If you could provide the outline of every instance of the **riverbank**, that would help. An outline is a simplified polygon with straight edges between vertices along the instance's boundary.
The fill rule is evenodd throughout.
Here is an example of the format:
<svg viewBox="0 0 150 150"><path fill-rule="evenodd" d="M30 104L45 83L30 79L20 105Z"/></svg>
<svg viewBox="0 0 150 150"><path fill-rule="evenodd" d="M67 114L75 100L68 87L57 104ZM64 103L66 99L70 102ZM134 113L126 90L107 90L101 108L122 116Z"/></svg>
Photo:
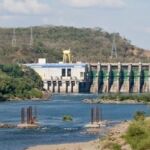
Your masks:
<svg viewBox="0 0 150 150"><path fill-rule="evenodd" d="M127 100L121 101L117 100L103 99L86 99L82 100L83 103L90 104L150 104L150 102L141 102L134 100Z"/></svg>
<svg viewBox="0 0 150 150"><path fill-rule="evenodd" d="M0 102L11 101L24 101L25 100L30 101L28 100L34 101L47 100L48 100L52 97L52 93L49 91L41 91L42 93L42 97L30 97L32 98L26 97L21 97L23 98L18 97L14 97L8 98L8 97L4 99L4 100L0 98L1 101Z"/></svg>
<svg viewBox="0 0 150 150"><path fill-rule="evenodd" d="M95 99L86 99L82 100L83 103L96 104L100 103L105 104L150 104L150 95L149 93L145 93L129 94L118 93L116 94L111 93L109 94L105 94Z"/></svg>
<svg viewBox="0 0 150 150"><path fill-rule="evenodd" d="M113 150L113 147L117 146L122 145L123 150L130 150L130 146L127 144L126 143L122 137L122 136L127 130L130 122L123 122L119 124L118 124L110 129L110 130L106 137L102 139L98 139L94 141L79 143L60 144L50 145L44 145L34 146L27 149L28 150Z"/></svg>

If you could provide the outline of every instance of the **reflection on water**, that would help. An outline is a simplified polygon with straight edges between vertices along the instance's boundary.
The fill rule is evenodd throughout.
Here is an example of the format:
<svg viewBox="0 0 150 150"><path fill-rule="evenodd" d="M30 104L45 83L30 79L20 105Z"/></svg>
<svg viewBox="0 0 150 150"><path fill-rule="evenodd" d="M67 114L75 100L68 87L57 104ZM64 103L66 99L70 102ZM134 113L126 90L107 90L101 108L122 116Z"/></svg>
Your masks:
<svg viewBox="0 0 150 150"><path fill-rule="evenodd" d="M22 150L28 147L34 145L55 143L74 142L90 140L97 138L100 135L87 134L82 127L90 121L90 110L93 104L84 104L80 101L86 98L92 98L97 96L91 95L79 95L56 95L52 97L52 100L46 101L34 101L8 102L0 103L0 122L12 123L16 124L20 122L20 111L22 107L36 106L38 113L38 120L42 126L40 128L36 129L0 129L0 149L5 150ZM107 104L99 104L98 106L102 109L103 113L103 119L111 121L112 123L116 123L118 121L127 120L132 118L134 113L139 110L147 112L149 115L150 109L147 105L131 105L127 104L123 105ZM73 115L73 122L63 122L62 117L67 114ZM99 133L102 135L104 132Z"/></svg>

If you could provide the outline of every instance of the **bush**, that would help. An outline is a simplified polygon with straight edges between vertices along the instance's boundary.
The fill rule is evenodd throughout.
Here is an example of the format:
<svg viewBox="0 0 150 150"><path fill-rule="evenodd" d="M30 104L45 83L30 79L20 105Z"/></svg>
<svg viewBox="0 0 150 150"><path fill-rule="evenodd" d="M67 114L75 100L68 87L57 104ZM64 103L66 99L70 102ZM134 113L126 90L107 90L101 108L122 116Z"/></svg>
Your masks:
<svg viewBox="0 0 150 150"><path fill-rule="evenodd" d="M141 121L135 121L131 124L130 125L125 136L124 137L127 142L128 143L130 144L133 150L149 150L150 148L150 128L149 126L150 122L146 120L145 122L145 120L143 121L139 120Z"/></svg>
<svg viewBox="0 0 150 150"><path fill-rule="evenodd" d="M23 66L16 65L10 64L12 65L0 65L0 91L2 96L0 97L1 99L5 97L5 98L9 99L13 99L17 98L22 99L37 98L41 98L43 94L42 93L41 91L42 87L42 81L38 74L33 70L27 67Z"/></svg>
<svg viewBox="0 0 150 150"><path fill-rule="evenodd" d="M137 121L144 120L145 118L145 112L141 111L137 111L135 115L134 114L134 119Z"/></svg>
<svg viewBox="0 0 150 150"><path fill-rule="evenodd" d="M70 115L64 115L63 117L63 121L73 121L73 117Z"/></svg>
<svg viewBox="0 0 150 150"><path fill-rule="evenodd" d="M33 88L30 92L30 96L33 98L42 98L43 95L41 91L35 88Z"/></svg>
<svg viewBox="0 0 150 150"><path fill-rule="evenodd" d="M121 150L121 146L119 144L115 143L113 144L112 145L112 149L115 150Z"/></svg>
<svg viewBox="0 0 150 150"><path fill-rule="evenodd" d="M150 102L150 94L139 94L141 95L137 94L128 94L126 95L118 93L116 94L112 94L104 95L100 98L106 100L115 100L119 101L132 100L139 102L146 102L144 103Z"/></svg>

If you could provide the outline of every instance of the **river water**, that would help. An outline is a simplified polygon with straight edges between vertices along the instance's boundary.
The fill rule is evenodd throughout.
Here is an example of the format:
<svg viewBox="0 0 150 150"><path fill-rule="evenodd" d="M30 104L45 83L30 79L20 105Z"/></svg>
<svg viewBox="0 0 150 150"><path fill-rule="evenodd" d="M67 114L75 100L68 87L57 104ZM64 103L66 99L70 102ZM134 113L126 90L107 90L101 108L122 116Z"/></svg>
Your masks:
<svg viewBox="0 0 150 150"><path fill-rule="evenodd" d="M20 121L20 111L22 107L28 108L28 106L32 106L37 108L38 120L41 124L41 128L35 129L0 129L0 150L23 150L30 146L45 144L64 143L72 142L85 141L92 140L102 135L96 134L89 134L85 132L83 128L85 124L87 124L90 120L90 111L93 104L85 104L81 101L86 98L92 98L96 97L95 95L85 94L86 95L79 94L77 95L54 95L51 100L45 101L20 101L6 102L0 103L0 122L2 122L14 124L18 124ZM115 122L132 119L135 112L138 111L144 111L147 115L150 114L150 108L148 105L140 104L131 104L133 105L125 104L98 104L98 106L102 111L103 120L107 120L114 123ZM72 115L73 117L73 122L63 122L62 117L67 114Z"/></svg>

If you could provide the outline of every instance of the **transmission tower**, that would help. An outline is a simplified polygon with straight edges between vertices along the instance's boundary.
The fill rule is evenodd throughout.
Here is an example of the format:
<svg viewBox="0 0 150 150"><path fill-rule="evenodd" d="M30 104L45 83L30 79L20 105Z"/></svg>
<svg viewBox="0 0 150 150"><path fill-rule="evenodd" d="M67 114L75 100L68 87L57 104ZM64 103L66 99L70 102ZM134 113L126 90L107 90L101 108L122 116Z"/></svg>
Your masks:
<svg viewBox="0 0 150 150"><path fill-rule="evenodd" d="M16 30L17 29L13 28L13 32L12 41L12 47L16 47Z"/></svg>
<svg viewBox="0 0 150 150"><path fill-rule="evenodd" d="M117 58L117 52L116 41L116 37L114 33L113 38L112 49L111 54L111 58Z"/></svg>
<svg viewBox="0 0 150 150"><path fill-rule="evenodd" d="M30 44L29 44L31 48L33 45L33 28L31 26L30 31Z"/></svg>

